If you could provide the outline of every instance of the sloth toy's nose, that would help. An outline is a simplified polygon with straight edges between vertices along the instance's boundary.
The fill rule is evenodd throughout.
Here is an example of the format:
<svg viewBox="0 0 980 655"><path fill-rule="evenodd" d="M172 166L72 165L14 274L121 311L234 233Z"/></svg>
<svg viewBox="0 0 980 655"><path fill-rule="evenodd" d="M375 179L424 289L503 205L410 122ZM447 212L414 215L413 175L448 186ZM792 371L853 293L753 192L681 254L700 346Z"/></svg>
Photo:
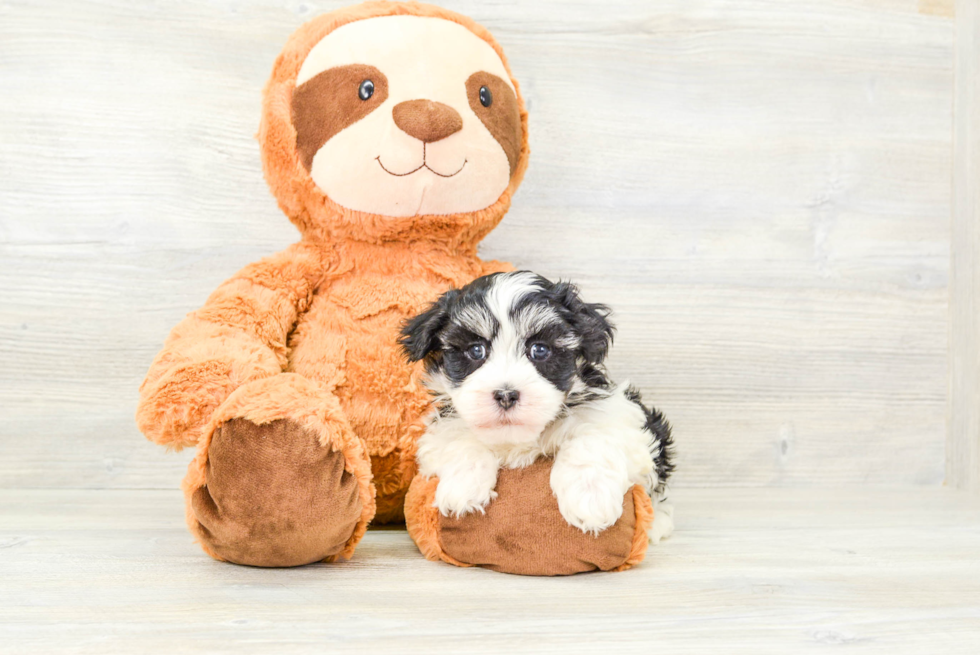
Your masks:
<svg viewBox="0 0 980 655"><path fill-rule="evenodd" d="M463 126L462 119L458 112L448 105L430 100L420 99L401 102L393 108L393 118L396 125L407 134L426 143L431 143L441 140L461 130Z"/></svg>

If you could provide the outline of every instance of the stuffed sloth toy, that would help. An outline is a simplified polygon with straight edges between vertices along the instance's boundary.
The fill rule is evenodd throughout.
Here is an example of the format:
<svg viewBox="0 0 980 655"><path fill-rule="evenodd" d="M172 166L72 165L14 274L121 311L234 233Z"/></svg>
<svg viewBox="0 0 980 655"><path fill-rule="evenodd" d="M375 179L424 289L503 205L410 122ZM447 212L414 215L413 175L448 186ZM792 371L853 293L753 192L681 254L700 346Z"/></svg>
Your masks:
<svg viewBox="0 0 980 655"><path fill-rule="evenodd" d="M525 171L529 154L525 105L500 47L486 30L462 15L418 3L369 2L321 16L298 28L279 55L264 93L259 139L266 178L282 210L302 233L300 242L237 273L172 330L141 387L136 423L149 439L173 449L198 446L184 482L188 526L206 552L219 560L258 566L291 566L350 557L370 522L403 521L406 492L416 473L415 450L429 403L420 364L408 364L397 341L400 326L445 291L510 265L479 260L476 244L500 222ZM439 519L419 504L413 533L425 555L459 564L490 564L501 570L547 574L622 567L641 559L647 541L638 537L649 521L650 500L631 496L623 520L596 538L562 524L557 511L548 512L547 463L501 476L495 510L505 519L499 526L471 525L470 530L506 532L508 536L480 540L475 552L452 554L446 550ZM508 511L526 511L527 489L516 506L507 502L513 487L532 489L544 499L535 515L503 517ZM537 553L529 564L520 553ZM424 497L426 479L416 495Z"/></svg>

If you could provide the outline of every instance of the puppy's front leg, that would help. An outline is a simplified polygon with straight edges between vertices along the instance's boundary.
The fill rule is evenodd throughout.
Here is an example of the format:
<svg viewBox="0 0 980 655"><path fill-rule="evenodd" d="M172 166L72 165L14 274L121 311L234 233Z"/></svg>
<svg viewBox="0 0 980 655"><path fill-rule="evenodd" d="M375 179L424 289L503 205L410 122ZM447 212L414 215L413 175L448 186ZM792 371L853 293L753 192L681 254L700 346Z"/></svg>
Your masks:
<svg viewBox="0 0 980 655"><path fill-rule="evenodd" d="M484 508L498 495L494 492L500 462L495 454L483 444L471 439L457 439L440 444L440 448L425 448L420 444L419 458L421 473L428 475L435 475L440 479L435 494L435 505L443 515L457 517L473 512L484 512Z"/></svg>
<svg viewBox="0 0 980 655"><path fill-rule="evenodd" d="M562 445L555 459L550 478L551 487L557 499L560 512L567 522L585 532L596 534L613 525L623 513L624 496L631 486L627 454L607 437L601 434L578 434Z"/></svg>

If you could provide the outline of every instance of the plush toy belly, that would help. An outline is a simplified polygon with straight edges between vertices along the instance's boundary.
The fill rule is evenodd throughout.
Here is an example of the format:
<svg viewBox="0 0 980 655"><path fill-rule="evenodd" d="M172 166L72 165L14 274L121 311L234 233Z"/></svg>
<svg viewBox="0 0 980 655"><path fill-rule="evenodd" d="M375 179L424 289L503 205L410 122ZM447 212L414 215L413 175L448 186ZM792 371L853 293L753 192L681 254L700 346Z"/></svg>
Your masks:
<svg viewBox="0 0 980 655"><path fill-rule="evenodd" d="M420 373L417 367L408 365L395 339L403 321L448 287L449 283L424 272L408 276L368 274L352 275L319 289L308 311L301 319L290 341L289 369L310 379L335 396L351 429L363 443L365 451L370 458L377 505L374 524L402 521L404 496L415 473L414 444L422 429L422 417L430 401L429 394L417 380ZM457 265L466 275L466 267Z"/></svg>
<svg viewBox="0 0 980 655"><path fill-rule="evenodd" d="M622 571L643 560L648 544L647 532L653 520L653 507L649 497L639 484L625 494L623 515L614 525L594 536L569 525L561 515L549 482L552 460L540 459L528 467L519 469L503 469L499 472L496 489L499 496L488 505L484 514L475 513L456 518L441 515L433 504L438 478L418 476L413 481L405 502L405 515L409 533L424 556L429 560L442 561L459 566L479 566L506 573L543 576L564 575L593 571Z"/></svg>

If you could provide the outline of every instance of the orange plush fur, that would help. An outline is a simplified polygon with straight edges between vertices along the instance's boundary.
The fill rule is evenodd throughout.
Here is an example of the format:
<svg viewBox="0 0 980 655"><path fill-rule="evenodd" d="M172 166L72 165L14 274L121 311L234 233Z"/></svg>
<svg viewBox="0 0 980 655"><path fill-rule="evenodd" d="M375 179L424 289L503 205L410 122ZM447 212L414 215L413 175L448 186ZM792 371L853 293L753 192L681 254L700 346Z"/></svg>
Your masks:
<svg viewBox="0 0 980 655"><path fill-rule="evenodd" d="M217 289L202 308L188 315L170 334L141 387L137 423L149 439L174 449L197 445L199 450L184 481L189 525L207 551L216 557L190 503L191 494L207 484L208 447L216 427L231 419L244 418L259 426L285 418L317 435L321 445L344 453L347 471L357 477L361 517L341 556L350 556L369 523L402 520L405 494L415 473L414 455L429 397L420 382L421 365L408 366L395 340L400 324L450 287L459 287L484 274L510 268L506 263L480 261L476 251L478 242L500 222L523 175L528 159L527 116L516 80L509 76L517 92L522 128L521 154L507 188L491 206L476 212L396 218L350 210L336 204L315 185L296 152L296 132L290 120L290 103L298 72L309 51L328 33L352 21L390 15L436 17L460 24L492 46L506 66L505 54L487 31L468 18L437 7L414 3L372 2L320 16L294 32L278 58L264 94L262 118L258 136L267 181L280 206L302 234L301 241L282 252L246 267Z"/></svg>

